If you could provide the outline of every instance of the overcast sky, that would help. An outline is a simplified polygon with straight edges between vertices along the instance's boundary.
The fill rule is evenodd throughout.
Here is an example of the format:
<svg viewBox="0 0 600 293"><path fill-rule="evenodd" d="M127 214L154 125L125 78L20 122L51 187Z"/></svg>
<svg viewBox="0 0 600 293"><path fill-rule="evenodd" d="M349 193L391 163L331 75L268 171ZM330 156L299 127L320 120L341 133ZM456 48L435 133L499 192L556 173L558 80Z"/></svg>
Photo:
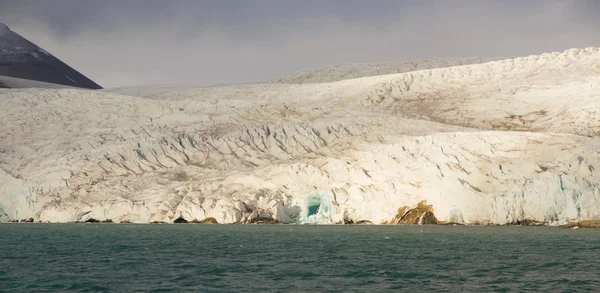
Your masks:
<svg viewBox="0 0 600 293"><path fill-rule="evenodd" d="M17 32L105 87L145 84L203 84L256 81L271 78L306 68L333 64L396 61L432 58L518 56L563 50L575 47L600 46L600 1L592 0L495 0L258 0L0 0L0 20Z"/></svg>

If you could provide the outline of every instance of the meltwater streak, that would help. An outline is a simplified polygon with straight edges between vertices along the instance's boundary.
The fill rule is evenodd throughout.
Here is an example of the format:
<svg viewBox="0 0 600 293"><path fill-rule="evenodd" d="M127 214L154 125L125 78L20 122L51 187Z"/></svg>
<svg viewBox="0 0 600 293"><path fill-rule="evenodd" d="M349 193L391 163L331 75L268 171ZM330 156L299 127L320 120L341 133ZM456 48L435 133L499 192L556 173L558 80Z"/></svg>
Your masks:
<svg viewBox="0 0 600 293"><path fill-rule="evenodd" d="M597 277L600 265L596 258L600 250L600 230L566 230L544 227L361 226L231 225L124 225L102 224L1 224L0 232L0 292L54 292L63 291L86 292L297 292L305 291L338 292L433 291L437 292L578 291L600 291L600 282Z"/></svg>

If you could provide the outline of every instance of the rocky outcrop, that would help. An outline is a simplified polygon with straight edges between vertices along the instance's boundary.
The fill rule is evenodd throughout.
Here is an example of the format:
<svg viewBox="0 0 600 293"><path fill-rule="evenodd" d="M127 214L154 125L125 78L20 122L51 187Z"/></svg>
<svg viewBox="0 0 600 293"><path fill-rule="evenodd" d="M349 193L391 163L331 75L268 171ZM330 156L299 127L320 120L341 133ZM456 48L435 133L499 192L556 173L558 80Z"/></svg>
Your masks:
<svg viewBox="0 0 600 293"><path fill-rule="evenodd" d="M274 219L270 218L258 218L254 220L253 220L247 223L250 224L278 224L278 221Z"/></svg>
<svg viewBox="0 0 600 293"><path fill-rule="evenodd" d="M345 219L341 222L336 222L335 224L353 225L368 225L373 224L371 221L367 220L361 220L355 221L351 219Z"/></svg>
<svg viewBox="0 0 600 293"><path fill-rule="evenodd" d="M519 220L514 223L513 224L513 225L522 226L543 226L547 225L547 223L539 221L528 219L522 219L524 220Z"/></svg>
<svg viewBox="0 0 600 293"><path fill-rule="evenodd" d="M277 220L263 211L254 211L248 215L245 220L239 223L246 224L275 224L279 223Z"/></svg>
<svg viewBox="0 0 600 293"><path fill-rule="evenodd" d="M357 225L372 225L375 223L370 222L372 221L366 220L359 220L354 223Z"/></svg>
<svg viewBox="0 0 600 293"><path fill-rule="evenodd" d="M418 203L417 207L411 208L405 206L398 209L398 213L395 218L390 221L390 224L419 225L433 225L438 224L438 221L434 214L432 205L427 205L425 201L423 201Z"/></svg>
<svg viewBox="0 0 600 293"><path fill-rule="evenodd" d="M201 220L197 220L195 219L190 222L190 223L199 224L218 224L218 221L216 219L212 217L208 217L208 218Z"/></svg>
<svg viewBox="0 0 600 293"><path fill-rule="evenodd" d="M178 217L180 218L175 219L173 223L176 224L183 224L188 223L188 221L182 217Z"/></svg>
<svg viewBox="0 0 600 293"><path fill-rule="evenodd" d="M571 228L569 229L578 228L600 228L600 220L585 220L577 222L572 222L559 226L562 228Z"/></svg>

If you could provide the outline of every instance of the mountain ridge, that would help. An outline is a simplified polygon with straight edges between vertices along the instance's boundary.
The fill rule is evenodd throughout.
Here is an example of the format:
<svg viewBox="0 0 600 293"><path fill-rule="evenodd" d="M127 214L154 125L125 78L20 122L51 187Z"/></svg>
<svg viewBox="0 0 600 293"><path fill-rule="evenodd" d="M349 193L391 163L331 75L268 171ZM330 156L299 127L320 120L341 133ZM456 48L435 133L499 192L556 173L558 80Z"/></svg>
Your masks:
<svg viewBox="0 0 600 293"><path fill-rule="evenodd" d="M102 87L83 75L54 56L10 29L6 24L0 23L0 83L5 88L47 87L51 84L90 89L101 89ZM31 80L29 84L18 80Z"/></svg>

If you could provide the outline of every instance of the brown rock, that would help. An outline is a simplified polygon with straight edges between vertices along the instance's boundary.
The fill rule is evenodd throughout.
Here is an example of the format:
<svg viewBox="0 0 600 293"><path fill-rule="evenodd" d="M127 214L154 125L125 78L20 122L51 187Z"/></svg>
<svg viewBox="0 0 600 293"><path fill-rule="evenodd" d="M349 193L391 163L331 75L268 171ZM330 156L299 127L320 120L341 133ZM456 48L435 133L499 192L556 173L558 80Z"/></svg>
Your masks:
<svg viewBox="0 0 600 293"><path fill-rule="evenodd" d="M183 224L188 223L188 221L182 217L180 217L174 220L175 225L176 224Z"/></svg>
<svg viewBox="0 0 600 293"><path fill-rule="evenodd" d="M374 224L371 221L367 220L360 220L355 223L355 224L359 225L370 224Z"/></svg>
<svg viewBox="0 0 600 293"><path fill-rule="evenodd" d="M337 222L334 224L354 225L369 224L373 224L371 221L367 220L359 220L355 222L354 220L350 219L344 219L343 221Z"/></svg>
<svg viewBox="0 0 600 293"><path fill-rule="evenodd" d="M558 227L562 228L576 228L574 227L583 228L600 228L600 220L582 220L584 221L575 222L571 222L561 226Z"/></svg>
<svg viewBox="0 0 600 293"><path fill-rule="evenodd" d="M195 219L192 221L191 222L191 223L204 224L218 224L218 222L215 218L211 217L209 217L203 220L199 221Z"/></svg>
<svg viewBox="0 0 600 293"><path fill-rule="evenodd" d="M579 227L582 228L600 228L600 220L585 220L579 222Z"/></svg>
<svg viewBox="0 0 600 293"><path fill-rule="evenodd" d="M264 220L258 220L253 223L255 224L278 224L278 221L274 219L266 219Z"/></svg>
<svg viewBox="0 0 600 293"><path fill-rule="evenodd" d="M600 228L600 220L583 220L578 223L578 226L581 228Z"/></svg>
<svg viewBox="0 0 600 293"><path fill-rule="evenodd" d="M409 209L408 207L402 207L398 209L398 213L394 219L389 224L410 224L417 225L415 224L424 225L434 225L438 223L437 219L434 214L432 205L427 205L425 201L421 201L423 202L419 202L416 208Z"/></svg>
<svg viewBox="0 0 600 293"><path fill-rule="evenodd" d="M433 213L434 212L427 211L423 211L418 209L414 209L410 211L409 211L406 216L407 220L403 219L400 223L407 224L432 225L436 225L437 223L437 219ZM414 217L410 216L414 214Z"/></svg>
<svg viewBox="0 0 600 293"><path fill-rule="evenodd" d="M257 218L250 219L246 222L249 224L276 224L279 222L276 220L271 218L265 217L255 217Z"/></svg>
<svg viewBox="0 0 600 293"><path fill-rule="evenodd" d="M533 220L527 219L522 219L524 220L519 220L515 223L514 223L515 225L526 226L541 226L545 225L545 223Z"/></svg>

